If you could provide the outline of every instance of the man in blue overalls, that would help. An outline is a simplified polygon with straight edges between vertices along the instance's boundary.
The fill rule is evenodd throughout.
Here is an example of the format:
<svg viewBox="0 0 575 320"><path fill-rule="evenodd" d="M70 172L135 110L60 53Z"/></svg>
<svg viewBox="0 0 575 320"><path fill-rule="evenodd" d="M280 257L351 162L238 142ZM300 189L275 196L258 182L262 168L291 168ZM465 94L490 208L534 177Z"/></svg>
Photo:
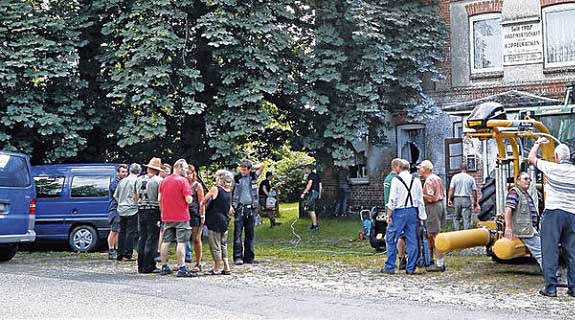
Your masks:
<svg viewBox="0 0 575 320"><path fill-rule="evenodd" d="M427 218L425 210L421 181L413 176L409 173L410 165L407 161L401 160L401 171L397 177L392 180L390 188L389 199L387 205L387 220L388 226L386 235L387 251L387 259L382 272L389 274L393 274L396 268L397 242L402 231L406 237L406 246L408 258L406 269L406 274L414 274L417 260L419 252L417 235L418 225L423 223Z"/></svg>

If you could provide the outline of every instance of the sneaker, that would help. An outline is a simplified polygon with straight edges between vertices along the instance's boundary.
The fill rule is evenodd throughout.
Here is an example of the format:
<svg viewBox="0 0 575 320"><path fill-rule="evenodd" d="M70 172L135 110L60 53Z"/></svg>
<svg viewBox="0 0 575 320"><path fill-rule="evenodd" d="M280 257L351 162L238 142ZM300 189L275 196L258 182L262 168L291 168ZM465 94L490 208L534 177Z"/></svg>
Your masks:
<svg viewBox="0 0 575 320"><path fill-rule="evenodd" d="M444 265L440 267L436 265L431 265L425 269L427 270L425 271L430 272L445 272L446 270L446 266Z"/></svg>
<svg viewBox="0 0 575 320"><path fill-rule="evenodd" d="M155 262L161 262L161 258L160 254L157 254L154 259Z"/></svg>
<svg viewBox="0 0 575 320"><path fill-rule="evenodd" d="M544 288L543 288L539 290L539 294L540 294L547 297L557 297L557 293L555 292L549 292Z"/></svg>
<svg viewBox="0 0 575 320"><path fill-rule="evenodd" d="M172 272L171 268L166 264L164 264L161 269L160 274L160 275L164 276L165 275L171 274Z"/></svg>
<svg viewBox="0 0 575 320"><path fill-rule="evenodd" d="M405 256L403 257L401 257L400 260L399 266L399 270L404 270L406 269L407 259Z"/></svg>
<svg viewBox="0 0 575 320"><path fill-rule="evenodd" d="M319 232L319 226L317 225L313 226L312 225L311 231L314 232Z"/></svg>
<svg viewBox="0 0 575 320"><path fill-rule="evenodd" d="M112 249L113 250L109 250L108 256L108 260L116 260L117 258L117 251Z"/></svg>
<svg viewBox="0 0 575 320"><path fill-rule="evenodd" d="M187 268L186 266L181 266L178 271L176 275L176 277L196 277L199 275L196 273L190 272Z"/></svg>
<svg viewBox="0 0 575 320"><path fill-rule="evenodd" d="M239 259L235 259L237 260L234 260L234 264L240 266L238 265L243 265L244 261L243 263L243 260Z"/></svg>

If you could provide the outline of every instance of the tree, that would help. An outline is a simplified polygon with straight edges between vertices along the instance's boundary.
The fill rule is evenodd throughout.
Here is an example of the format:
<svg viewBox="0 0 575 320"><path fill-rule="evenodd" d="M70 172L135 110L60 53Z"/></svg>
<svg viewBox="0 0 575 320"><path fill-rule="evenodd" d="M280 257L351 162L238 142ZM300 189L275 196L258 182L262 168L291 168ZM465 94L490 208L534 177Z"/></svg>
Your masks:
<svg viewBox="0 0 575 320"><path fill-rule="evenodd" d="M303 142L306 149L327 153L327 158L332 159L336 165L352 165L354 155L352 144L355 140L369 138L372 143L385 143L382 127L387 114L406 114L410 117L424 117L434 114L434 105L424 93L421 84L423 75L429 73L438 78L439 74L436 65L440 62L444 36L443 26L440 16L425 3L419 1L319 0L314 2L317 14L314 29L315 45L305 64L306 70L302 78L305 89L301 99L302 110L308 119L300 123L303 134ZM313 124L308 131L309 123Z"/></svg>
<svg viewBox="0 0 575 320"><path fill-rule="evenodd" d="M24 151L32 154L34 160L55 161L76 156L86 140L83 134L93 128L97 121L93 109L86 108L79 96L80 91L87 86L80 78L77 68L79 58L77 49L86 44L78 38L81 30L87 26L78 14L78 6L67 1L36 2L32 1L3 1L0 6L0 143L4 148Z"/></svg>

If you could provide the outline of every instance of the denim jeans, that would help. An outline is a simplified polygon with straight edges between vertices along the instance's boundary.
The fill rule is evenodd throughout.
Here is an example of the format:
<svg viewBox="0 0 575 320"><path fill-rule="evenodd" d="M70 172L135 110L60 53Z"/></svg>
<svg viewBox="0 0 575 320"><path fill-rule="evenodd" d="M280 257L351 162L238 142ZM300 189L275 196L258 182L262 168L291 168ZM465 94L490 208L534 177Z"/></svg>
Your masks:
<svg viewBox="0 0 575 320"><path fill-rule="evenodd" d="M185 260L191 260L192 258L192 254L191 241L189 241L186 243Z"/></svg>
<svg viewBox="0 0 575 320"><path fill-rule="evenodd" d="M419 253L417 231L419 222L417 208L413 207L409 208L405 208L395 209L392 214L392 224L387 227L386 237L387 251L387 259L385 263L385 271L390 272L395 270L397 254L397 243L402 232L404 232L406 239L406 249L408 257L408 262L405 270L410 273L415 271L417 261Z"/></svg>
<svg viewBox="0 0 575 320"><path fill-rule="evenodd" d="M120 229L118 243L118 259L121 259L123 257L132 258L133 254L134 244L136 240L138 231L138 214L130 216L120 216Z"/></svg>
<svg viewBox="0 0 575 320"><path fill-rule="evenodd" d="M141 209L138 213L138 229L139 233L138 248L138 272L147 272L152 271L157 267L154 259L158 248L159 233L160 229L159 230L160 213L159 209Z"/></svg>
<svg viewBox="0 0 575 320"><path fill-rule="evenodd" d="M554 210L545 210L542 218L541 225L542 263L546 290L551 293L556 292L558 282L557 277L559 253L558 243L560 243L567 261L568 274L567 272L568 287L575 292L575 214L570 213L559 209Z"/></svg>
<svg viewBox="0 0 575 320"><path fill-rule="evenodd" d="M249 263L255 259L255 208L250 209L240 204L235 213L234 224L234 233L233 254L234 260L242 260ZM242 232L244 232L244 240L242 245Z"/></svg>
<svg viewBox="0 0 575 320"><path fill-rule="evenodd" d="M335 211L335 215L338 216L343 216L347 215L348 211L348 204L351 193L351 190L342 188L338 188L338 195L336 203Z"/></svg>

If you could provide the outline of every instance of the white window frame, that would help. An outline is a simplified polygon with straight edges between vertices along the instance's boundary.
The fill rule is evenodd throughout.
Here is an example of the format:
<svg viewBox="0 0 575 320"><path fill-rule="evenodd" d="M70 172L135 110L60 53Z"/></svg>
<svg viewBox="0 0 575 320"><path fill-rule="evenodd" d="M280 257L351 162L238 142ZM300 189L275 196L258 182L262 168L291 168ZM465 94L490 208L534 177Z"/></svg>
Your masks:
<svg viewBox="0 0 575 320"><path fill-rule="evenodd" d="M551 5L551 6L543 8L542 12L543 24L543 32L544 54L544 68L551 68L566 67L575 66L575 61L566 62L562 62L548 63L548 55L547 32L547 13L553 12L568 11L575 11L575 3L565 3L563 4Z"/></svg>
<svg viewBox="0 0 575 320"><path fill-rule="evenodd" d="M469 17L469 35L470 69L472 74L477 74L495 72L503 72L503 64L499 67L494 67L478 69L475 69L474 58L475 49L474 47L475 43L474 38L474 24L475 22L497 18L499 19L501 24L502 17L501 13L488 13L486 14L482 14L475 16ZM503 37L501 37L501 45L503 50Z"/></svg>

